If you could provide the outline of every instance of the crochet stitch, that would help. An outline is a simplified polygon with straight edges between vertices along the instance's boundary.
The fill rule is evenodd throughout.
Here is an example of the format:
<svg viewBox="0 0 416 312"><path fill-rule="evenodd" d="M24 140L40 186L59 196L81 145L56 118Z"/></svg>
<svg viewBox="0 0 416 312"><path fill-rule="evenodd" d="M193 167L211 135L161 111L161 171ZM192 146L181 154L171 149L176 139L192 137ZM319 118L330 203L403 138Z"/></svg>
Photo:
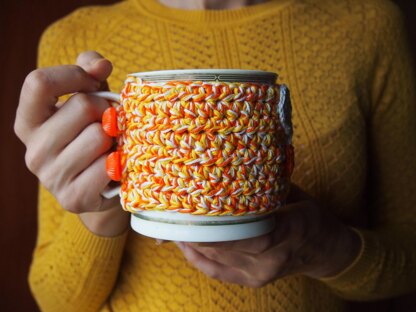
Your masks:
<svg viewBox="0 0 416 312"><path fill-rule="evenodd" d="M289 179L293 165L293 156L290 133L290 104L288 95L280 97L280 93L286 95L286 86L250 83L236 83L189 81L170 81L164 84L145 82L139 78L131 76L127 80L121 96L121 105L117 106L119 155L117 157L123 165L121 196L121 201L124 209L134 213L143 210L168 210L199 215L243 215L247 213L265 213L280 206L288 190Z"/></svg>

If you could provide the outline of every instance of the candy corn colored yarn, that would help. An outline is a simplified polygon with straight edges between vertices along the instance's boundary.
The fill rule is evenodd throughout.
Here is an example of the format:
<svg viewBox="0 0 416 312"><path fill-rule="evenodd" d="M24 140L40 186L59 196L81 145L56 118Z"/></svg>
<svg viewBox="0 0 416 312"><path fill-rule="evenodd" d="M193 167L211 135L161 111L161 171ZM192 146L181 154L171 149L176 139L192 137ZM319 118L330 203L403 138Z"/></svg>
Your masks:
<svg viewBox="0 0 416 312"><path fill-rule="evenodd" d="M133 212L145 210L170 210L198 215L243 215L249 213L262 213L269 212L280 204L287 194L289 179L293 166L293 152L290 142L291 131L290 118L290 111L285 113L282 109L282 96L289 97L284 86L264 84L187 81L171 81L164 83L145 82L139 78L133 76L128 78L121 96L121 104L117 108L118 142L121 167L121 202L124 209Z"/></svg>

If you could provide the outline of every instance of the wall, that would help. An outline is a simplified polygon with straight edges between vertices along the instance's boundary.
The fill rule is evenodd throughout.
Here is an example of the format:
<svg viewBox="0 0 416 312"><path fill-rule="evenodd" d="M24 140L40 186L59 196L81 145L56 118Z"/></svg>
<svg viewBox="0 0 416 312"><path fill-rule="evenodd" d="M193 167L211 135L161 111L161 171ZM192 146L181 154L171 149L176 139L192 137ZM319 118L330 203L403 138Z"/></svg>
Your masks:
<svg viewBox="0 0 416 312"><path fill-rule="evenodd" d="M63 1L41 0L36 1L24 0L0 0L0 36L1 40L0 57L0 68L2 72L0 79L0 134L1 138L0 157L0 170L1 174L0 185L1 192L0 201L0 311L37 311L36 305L31 297L27 282L28 269L36 236L36 215L37 181L33 175L25 168L24 161L25 148L14 135L13 128L14 118L19 96L20 88L27 73L34 69L36 65L36 55L37 45L40 35L46 26L80 6L94 4L109 4L117 1L103 0L67 0Z"/></svg>

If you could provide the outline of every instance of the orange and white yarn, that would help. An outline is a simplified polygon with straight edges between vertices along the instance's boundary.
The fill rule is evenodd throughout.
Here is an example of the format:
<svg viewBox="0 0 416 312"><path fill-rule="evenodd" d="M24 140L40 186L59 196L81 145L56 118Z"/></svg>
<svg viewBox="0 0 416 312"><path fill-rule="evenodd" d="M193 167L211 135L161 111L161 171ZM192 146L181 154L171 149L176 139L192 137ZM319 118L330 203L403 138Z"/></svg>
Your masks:
<svg viewBox="0 0 416 312"><path fill-rule="evenodd" d="M252 83L236 83L191 81L147 82L131 75L127 80L121 96L121 103L116 107L117 121L118 162L121 166L121 202L124 209L133 213L144 210L168 210L198 215L239 215L268 212L277 207L287 194L290 175L293 168L293 151L291 145L290 104L286 86Z"/></svg>

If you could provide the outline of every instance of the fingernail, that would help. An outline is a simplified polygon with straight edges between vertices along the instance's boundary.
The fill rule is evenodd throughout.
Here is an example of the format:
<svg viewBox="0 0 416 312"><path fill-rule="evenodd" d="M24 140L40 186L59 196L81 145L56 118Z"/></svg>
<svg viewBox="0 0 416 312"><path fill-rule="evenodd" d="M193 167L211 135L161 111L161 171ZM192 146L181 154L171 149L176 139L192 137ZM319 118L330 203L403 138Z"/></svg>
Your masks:
<svg viewBox="0 0 416 312"><path fill-rule="evenodd" d="M90 67L91 66L94 66L95 65L103 60L106 60L103 58L97 58L92 60L89 62Z"/></svg>

